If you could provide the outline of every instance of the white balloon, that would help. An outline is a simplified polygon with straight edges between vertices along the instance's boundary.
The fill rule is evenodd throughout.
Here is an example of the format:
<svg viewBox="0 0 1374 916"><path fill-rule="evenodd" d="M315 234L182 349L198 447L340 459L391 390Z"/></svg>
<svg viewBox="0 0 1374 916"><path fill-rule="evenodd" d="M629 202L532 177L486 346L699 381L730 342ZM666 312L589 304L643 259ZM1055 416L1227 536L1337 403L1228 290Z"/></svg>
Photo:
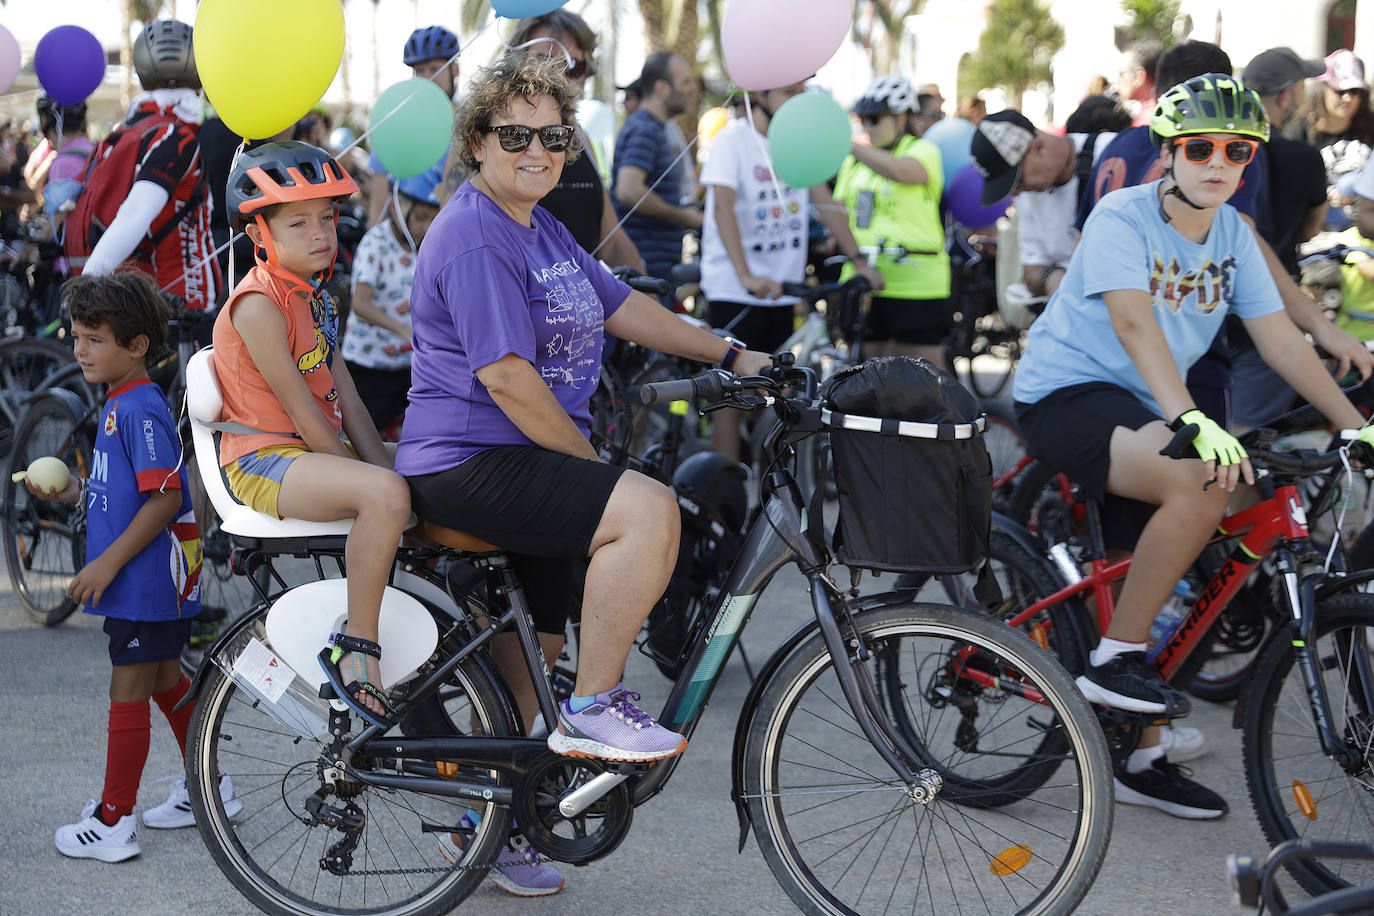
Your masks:
<svg viewBox="0 0 1374 916"><path fill-rule="evenodd" d="M27 478L40 490L46 492L60 492L66 488L70 479L70 473L66 464L60 459L50 456L46 456L35 459L27 468Z"/></svg>

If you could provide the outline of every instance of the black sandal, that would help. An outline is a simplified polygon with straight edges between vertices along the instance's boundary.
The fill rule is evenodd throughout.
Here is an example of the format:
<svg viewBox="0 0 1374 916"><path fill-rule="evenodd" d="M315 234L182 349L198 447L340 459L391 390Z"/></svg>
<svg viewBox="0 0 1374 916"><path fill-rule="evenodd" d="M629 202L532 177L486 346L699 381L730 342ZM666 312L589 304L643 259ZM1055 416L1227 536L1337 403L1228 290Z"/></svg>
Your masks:
<svg viewBox="0 0 1374 916"><path fill-rule="evenodd" d="M389 727L391 723L379 717L356 699L355 693L366 693L381 704L387 717L394 715L394 708L387 695L382 689L366 680L354 680L345 687L338 663L345 654L351 652L364 654L380 661L382 648L375 642L341 633L332 633L329 638L329 645L320 652L318 657L329 684L337 698L370 724L383 728Z"/></svg>

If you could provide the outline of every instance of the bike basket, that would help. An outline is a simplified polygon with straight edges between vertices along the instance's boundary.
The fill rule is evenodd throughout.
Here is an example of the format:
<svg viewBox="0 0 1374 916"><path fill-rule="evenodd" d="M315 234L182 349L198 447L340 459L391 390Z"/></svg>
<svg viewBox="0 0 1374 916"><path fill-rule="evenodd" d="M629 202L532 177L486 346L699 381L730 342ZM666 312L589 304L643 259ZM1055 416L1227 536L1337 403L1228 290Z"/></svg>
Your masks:
<svg viewBox="0 0 1374 916"><path fill-rule="evenodd" d="M837 559L848 566L876 570L941 574L969 571L984 557L989 533L992 471L983 436L986 423L977 400L952 377L924 360L906 357L881 357L840 372L823 387L822 421L829 429L839 500L839 518L835 528L834 548Z"/></svg>

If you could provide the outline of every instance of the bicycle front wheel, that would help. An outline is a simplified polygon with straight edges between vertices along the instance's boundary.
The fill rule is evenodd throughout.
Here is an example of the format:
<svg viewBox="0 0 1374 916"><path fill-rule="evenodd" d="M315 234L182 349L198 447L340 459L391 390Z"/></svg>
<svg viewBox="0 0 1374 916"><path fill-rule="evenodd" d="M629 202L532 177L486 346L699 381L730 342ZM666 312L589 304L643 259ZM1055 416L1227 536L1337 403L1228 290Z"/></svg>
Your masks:
<svg viewBox="0 0 1374 916"><path fill-rule="evenodd" d="M418 916L448 912L476 888L509 833L509 812L490 802L371 788L328 766L327 744L301 737L271 710L282 710L231 675L236 657L263 633L260 620L217 645L199 694L187 753L187 786L199 833L220 870L248 900L266 912L276 914L384 914L388 916ZM506 716L496 689L474 664L455 670L450 703L466 734L507 735ZM414 761L353 759L352 767L440 777L437 766ZM221 799L220 774L230 777L241 809ZM463 767L464 777L494 774ZM295 714L290 721L309 721L309 715ZM311 709L309 702L299 703L289 709Z"/></svg>
<svg viewBox="0 0 1374 916"><path fill-rule="evenodd" d="M765 860L794 901L808 913L934 912L1069 913L1088 891L1105 857L1113 816L1110 760L1101 728L1064 668L1023 634L975 612L947 606L916 603L867 611L857 616L858 631L871 656L900 666L899 680L920 766L917 787L904 786L863 736L842 694L831 657L818 633L803 643L776 669L749 724L744 761L745 798ZM1045 735L1059 735L1047 764L1055 772L1003 806L988 809L980 781L997 786L988 792L1007 792L1005 773L1024 767L1028 754L1045 754Z"/></svg>
<svg viewBox="0 0 1374 916"><path fill-rule="evenodd" d="M37 457L54 456L66 463L72 476L87 477L91 471L92 442L89 431L67 403L57 396L45 395L36 399L25 413L16 433L4 485L5 561L12 586L26 612L36 622L50 627L62 622L77 608L67 591L73 577L85 562L84 533L75 522L77 507L32 497L23 483L12 481L10 474L25 469Z"/></svg>
<svg viewBox="0 0 1374 916"><path fill-rule="evenodd" d="M1272 846L1293 838L1333 841L1363 840L1374 833L1374 648L1374 594L1350 593L1333 596L1318 604L1315 644L1310 646L1316 658L1327 699L1332 728L1350 758L1344 765L1325 753L1318 738L1307 686L1296 661L1292 639L1272 639L1257 665L1244 711L1243 752L1250 795L1261 827ZM1291 860L1286 866L1305 891L1317 895L1349 886L1374 884L1374 862L1334 857Z"/></svg>

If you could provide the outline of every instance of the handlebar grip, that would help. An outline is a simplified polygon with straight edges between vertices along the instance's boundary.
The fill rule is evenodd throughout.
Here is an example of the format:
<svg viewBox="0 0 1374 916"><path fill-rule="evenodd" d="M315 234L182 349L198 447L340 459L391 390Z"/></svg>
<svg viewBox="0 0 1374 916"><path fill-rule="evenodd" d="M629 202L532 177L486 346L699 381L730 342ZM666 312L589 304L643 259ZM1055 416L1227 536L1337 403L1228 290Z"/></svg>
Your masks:
<svg viewBox="0 0 1374 916"><path fill-rule="evenodd" d="M678 379L646 383L640 387L640 400L644 405L684 400L718 400L722 393L721 372L714 371L704 375L688 379Z"/></svg>
<svg viewBox="0 0 1374 916"><path fill-rule="evenodd" d="M1196 453L1193 447L1193 441L1199 433L1199 425L1190 423L1183 426L1176 432L1170 442L1158 453L1165 457L1178 459L1190 457L1190 451L1194 457Z"/></svg>
<svg viewBox="0 0 1374 916"><path fill-rule="evenodd" d="M666 295L670 289L670 285L667 280L651 277L632 277L624 280L632 289L656 296Z"/></svg>

